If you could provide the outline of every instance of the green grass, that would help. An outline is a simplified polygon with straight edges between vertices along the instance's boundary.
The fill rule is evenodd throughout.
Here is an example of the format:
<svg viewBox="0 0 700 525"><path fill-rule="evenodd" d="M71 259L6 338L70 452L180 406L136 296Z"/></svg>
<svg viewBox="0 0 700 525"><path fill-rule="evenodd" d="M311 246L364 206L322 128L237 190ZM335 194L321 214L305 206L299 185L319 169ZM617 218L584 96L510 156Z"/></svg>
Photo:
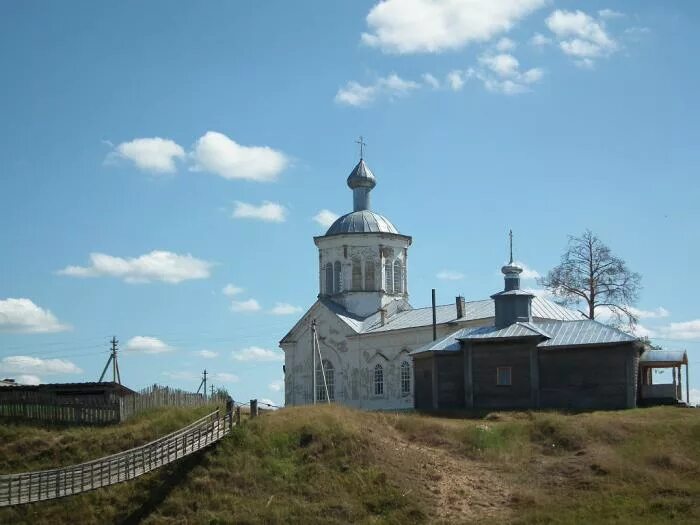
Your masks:
<svg viewBox="0 0 700 525"><path fill-rule="evenodd" d="M436 521L441 501L436 487L439 479L451 481L416 464L417 453L455 464L444 477L470 471L485 473L502 483L510 496L494 510L471 521L528 524L619 523L700 523L700 410L659 408L567 415L550 412L493 413L479 419L446 419L414 414L365 413L341 407L318 406L283 410L248 421L215 447L131 482L65 499L0 510L0 523L290 523L419 523ZM193 411L164 410L151 413L119 427L67 429L40 428L30 425L0 426L0 467L3 472L54 467L111 453L176 429L201 415ZM475 491L486 490L477 481L473 487L462 485L449 499L473 497ZM453 522L469 522L452 514Z"/></svg>

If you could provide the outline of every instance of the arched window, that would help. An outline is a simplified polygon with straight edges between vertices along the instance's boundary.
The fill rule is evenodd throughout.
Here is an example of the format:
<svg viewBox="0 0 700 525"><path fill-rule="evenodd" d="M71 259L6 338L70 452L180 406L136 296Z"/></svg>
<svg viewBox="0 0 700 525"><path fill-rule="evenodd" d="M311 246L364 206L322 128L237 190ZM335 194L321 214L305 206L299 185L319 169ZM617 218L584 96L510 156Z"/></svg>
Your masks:
<svg viewBox="0 0 700 525"><path fill-rule="evenodd" d="M365 290L372 291L376 289L375 274L375 265L374 261L370 259L365 259L365 274L364 276L365 280L365 284L364 286Z"/></svg>
<svg viewBox="0 0 700 525"><path fill-rule="evenodd" d="M393 283L394 293L399 294L403 292L403 274L401 262L397 259L394 263L393 272Z"/></svg>
<svg viewBox="0 0 700 525"><path fill-rule="evenodd" d="M410 365L407 361L403 361L400 366L401 395L406 395L410 393L411 389L411 376Z"/></svg>
<svg viewBox="0 0 700 525"><path fill-rule="evenodd" d="M385 291L388 293L393 293L393 270L392 272L393 266L390 261L385 261Z"/></svg>
<svg viewBox="0 0 700 525"><path fill-rule="evenodd" d="M330 296L333 292L333 267L332 263L327 263L325 266L325 294Z"/></svg>
<svg viewBox="0 0 700 525"><path fill-rule="evenodd" d="M352 260L352 290L362 290L362 260L358 257L354 257Z"/></svg>
<svg viewBox="0 0 700 525"><path fill-rule="evenodd" d="M340 293L342 290L342 284L341 263L338 261L336 261L334 267L334 293Z"/></svg>
<svg viewBox="0 0 700 525"><path fill-rule="evenodd" d="M328 400L334 401L334 368L332 364L329 360L325 359L323 361L323 369L321 368L320 363L317 363L316 376L316 401L327 401L326 392L326 386L328 390ZM325 374L325 384L324 381L324 372Z"/></svg>
<svg viewBox="0 0 700 525"><path fill-rule="evenodd" d="M384 385L383 368L381 364L377 364L374 368L374 395L380 396L384 394Z"/></svg>

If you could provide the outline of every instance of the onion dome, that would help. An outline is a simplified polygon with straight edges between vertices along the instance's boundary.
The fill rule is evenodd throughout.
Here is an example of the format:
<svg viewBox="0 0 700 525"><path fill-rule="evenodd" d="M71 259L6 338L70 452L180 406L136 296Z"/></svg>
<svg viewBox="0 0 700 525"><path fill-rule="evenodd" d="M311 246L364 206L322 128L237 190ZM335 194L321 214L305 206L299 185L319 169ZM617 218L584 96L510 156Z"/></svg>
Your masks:
<svg viewBox="0 0 700 525"><path fill-rule="evenodd" d="M347 178L347 185L354 190L357 188L366 188L373 189L376 185L376 178L362 158L358 163Z"/></svg>

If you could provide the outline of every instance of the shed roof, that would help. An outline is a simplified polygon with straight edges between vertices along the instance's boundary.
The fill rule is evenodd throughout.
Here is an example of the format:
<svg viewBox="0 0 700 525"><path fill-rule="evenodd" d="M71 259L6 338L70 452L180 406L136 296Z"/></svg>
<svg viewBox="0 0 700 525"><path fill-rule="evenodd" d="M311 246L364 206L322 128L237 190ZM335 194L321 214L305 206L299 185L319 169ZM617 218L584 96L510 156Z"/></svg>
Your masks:
<svg viewBox="0 0 700 525"><path fill-rule="evenodd" d="M655 366L687 364L688 363L687 352L683 350L661 350L649 349L644 351L640 357L640 363L650 366Z"/></svg>

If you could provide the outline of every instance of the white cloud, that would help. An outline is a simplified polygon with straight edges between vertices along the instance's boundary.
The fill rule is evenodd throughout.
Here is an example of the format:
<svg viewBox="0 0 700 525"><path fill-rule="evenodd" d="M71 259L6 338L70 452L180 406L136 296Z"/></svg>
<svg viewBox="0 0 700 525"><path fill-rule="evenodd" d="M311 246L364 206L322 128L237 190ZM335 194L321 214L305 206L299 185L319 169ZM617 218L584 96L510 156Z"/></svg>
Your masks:
<svg viewBox="0 0 700 525"><path fill-rule="evenodd" d="M252 298L244 301L232 301L231 306L231 310L234 312L252 312L261 310L261 307L257 300Z"/></svg>
<svg viewBox="0 0 700 525"><path fill-rule="evenodd" d="M238 351L234 351L232 355L234 360L241 361L259 361L263 362L278 361L284 361L284 354L280 351L275 351L255 346L251 346Z"/></svg>
<svg viewBox="0 0 700 525"><path fill-rule="evenodd" d="M38 385L42 383L41 379L38 376L29 374L24 374L16 377L16 382L22 385Z"/></svg>
<svg viewBox="0 0 700 525"><path fill-rule="evenodd" d="M530 40L530 44L536 47L543 47L548 45L552 43L552 39L546 37L540 33L535 33Z"/></svg>
<svg viewBox="0 0 700 525"><path fill-rule="evenodd" d="M269 312L274 315L290 315L300 313L303 309L300 307L291 305L291 304L277 302L274 307Z"/></svg>
<svg viewBox="0 0 700 525"><path fill-rule="evenodd" d="M173 350L173 348L157 338L148 336L135 336L126 343L125 348L128 351L139 352L149 354L155 354L169 352Z"/></svg>
<svg viewBox="0 0 700 525"><path fill-rule="evenodd" d="M209 131L197 141L191 154L194 163L191 169L195 171L206 171L220 176L227 179L242 179L263 182L275 181L283 170L287 168L291 160L283 153L266 146L243 146L221 133L213 131Z"/></svg>
<svg viewBox="0 0 700 525"><path fill-rule="evenodd" d="M513 77L518 73L519 67L519 62L515 57L509 54L499 54L494 56L483 55L479 58L479 62L501 77Z"/></svg>
<svg viewBox="0 0 700 525"><path fill-rule="evenodd" d="M397 74L393 73L387 76L377 79L375 83L370 85L364 86L354 81L350 81L336 93L335 100L336 103L358 107L368 106L380 96L384 96L390 99L405 96L410 92L421 87L420 83L410 80L406 80L400 77Z"/></svg>
<svg viewBox="0 0 700 525"><path fill-rule="evenodd" d="M232 218L243 219L248 219L259 220L267 222L284 222L286 219L287 211L285 207L277 203L266 201L259 205L252 204L238 201L234 201L234 210L232 214Z"/></svg>
<svg viewBox="0 0 700 525"><path fill-rule="evenodd" d="M336 103L359 107L366 106L373 102L376 96L377 88L373 85L364 86L355 81L349 81L345 86L339 89L335 96Z"/></svg>
<svg viewBox="0 0 700 525"><path fill-rule="evenodd" d="M517 44L511 39L506 37L502 37L496 44L496 50L500 52L507 52L512 50L516 48Z"/></svg>
<svg viewBox="0 0 700 525"><path fill-rule="evenodd" d="M362 34L362 41L367 45L381 49L384 53L434 53L452 49L457 49L474 42L485 42L496 36L509 30L520 20L545 4L546 0L441 0L384 0L375 5L367 15L368 32Z"/></svg>
<svg viewBox="0 0 700 525"><path fill-rule="evenodd" d="M646 310L638 309L634 307L627 307L634 315L640 319L644 319L665 318L670 316L670 312L663 307L659 307L653 310Z"/></svg>
<svg viewBox="0 0 700 525"><path fill-rule="evenodd" d="M59 274L74 277L94 277L107 276L120 278L129 283L147 283L153 281L159 281L176 284L186 280L209 278L212 263L198 259L190 255L179 255L171 252L155 250L147 254L134 258L122 258L100 253L90 253L90 265L85 267L77 266L69 266L58 272Z"/></svg>
<svg viewBox="0 0 700 525"><path fill-rule="evenodd" d="M242 288L238 287L231 283L229 283L222 289L222 293L227 296L230 297L237 295L243 292L245 290Z"/></svg>
<svg viewBox="0 0 700 525"><path fill-rule="evenodd" d="M339 217L339 215L331 211L326 209L321 209L312 219L321 226L325 228L329 228Z"/></svg>
<svg viewBox="0 0 700 525"><path fill-rule="evenodd" d="M532 68L521 72L519 61L512 55L505 53L494 55L486 54L479 56L479 62L483 68L475 74L483 83L487 90L508 95L513 95L525 92L529 90L529 86L540 81L543 75L543 71L539 68Z"/></svg>
<svg viewBox="0 0 700 525"><path fill-rule="evenodd" d="M429 73L424 73L421 77L426 85L434 89L439 89L440 87L440 83L438 79L436 77Z"/></svg>
<svg viewBox="0 0 700 525"><path fill-rule="evenodd" d="M20 374L77 374L83 371L70 361L62 359L44 359L36 357L17 355L19 356L10 356L0 359L0 373L7 374L19 373Z"/></svg>
<svg viewBox="0 0 700 525"><path fill-rule="evenodd" d="M456 271L448 270L443 270L438 272L436 276L438 279L445 280L460 280L464 278L464 274Z"/></svg>
<svg viewBox="0 0 700 525"><path fill-rule="evenodd" d="M446 82L453 91L458 91L462 89L465 83L465 77L463 72L458 70L453 70L447 74L446 78Z"/></svg>
<svg viewBox="0 0 700 525"><path fill-rule="evenodd" d="M558 39L561 50L566 54L574 58L577 64L584 67L592 67L596 58L608 56L618 49L618 45L607 33L602 20L598 20L579 10L575 11L555 10L546 20L547 26Z"/></svg>
<svg viewBox="0 0 700 525"><path fill-rule="evenodd" d="M229 383L235 383L239 381L239 377L235 374L223 372L219 372L211 374L211 378L214 382Z"/></svg>
<svg viewBox="0 0 700 525"><path fill-rule="evenodd" d="M0 332L25 333L45 333L65 331L71 328L67 325L60 323L56 317L49 311L40 307L27 298L8 298L6 299L0 299Z"/></svg>
<svg viewBox="0 0 700 525"><path fill-rule="evenodd" d="M216 358L219 354L216 352L204 349L194 352L194 353L200 357L207 359L211 359Z"/></svg>
<svg viewBox="0 0 700 525"><path fill-rule="evenodd" d="M542 276L535 270L529 267L521 261L515 261L514 263L524 271L520 275L521 279L526 280L533 280Z"/></svg>
<svg viewBox="0 0 700 525"><path fill-rule="evenodd" d="M271 382L268 386L269 389L276 392L283 390L284 386L284 381L285 380L281 379L280 380L276 380Z"/></svg>
<svg viewBox="0 0 700 525"><path fill-rule="evenodd" d="M268 398L263 398L259 400L259 404L263 405L262 409L263 408L267 410L277 410L278 404L274 401ZM264 406L267 405L269 406Z"/></svg>
<svg viewBox="0 0 700 525"><path fill-rule="evenodd" d="M690 340L700 339L700 319L696 319L689 321L671 323L668 325L659 329L659 335L669 339Z"/></svg>
<svg viewBox="0 0 700 525"><path fill-rule="evenodd" d="M185 152L183 148L172 140L155 137L153 138L138 138L128 142L124 142L115 147L113 151L107 157L106 162L112 162L118 159L125 159L133 162L136 167L142 170L158 174L165 173L172 173L176 171L176 160L185 158Z"/></svg>
<svg viewBox="0 0 700 525"><path fill-rule="evenodd" d="M602 18L606 19L610 19L623 17L625 16L623 13L606 8L598 11L598 15Z"/></svg>

